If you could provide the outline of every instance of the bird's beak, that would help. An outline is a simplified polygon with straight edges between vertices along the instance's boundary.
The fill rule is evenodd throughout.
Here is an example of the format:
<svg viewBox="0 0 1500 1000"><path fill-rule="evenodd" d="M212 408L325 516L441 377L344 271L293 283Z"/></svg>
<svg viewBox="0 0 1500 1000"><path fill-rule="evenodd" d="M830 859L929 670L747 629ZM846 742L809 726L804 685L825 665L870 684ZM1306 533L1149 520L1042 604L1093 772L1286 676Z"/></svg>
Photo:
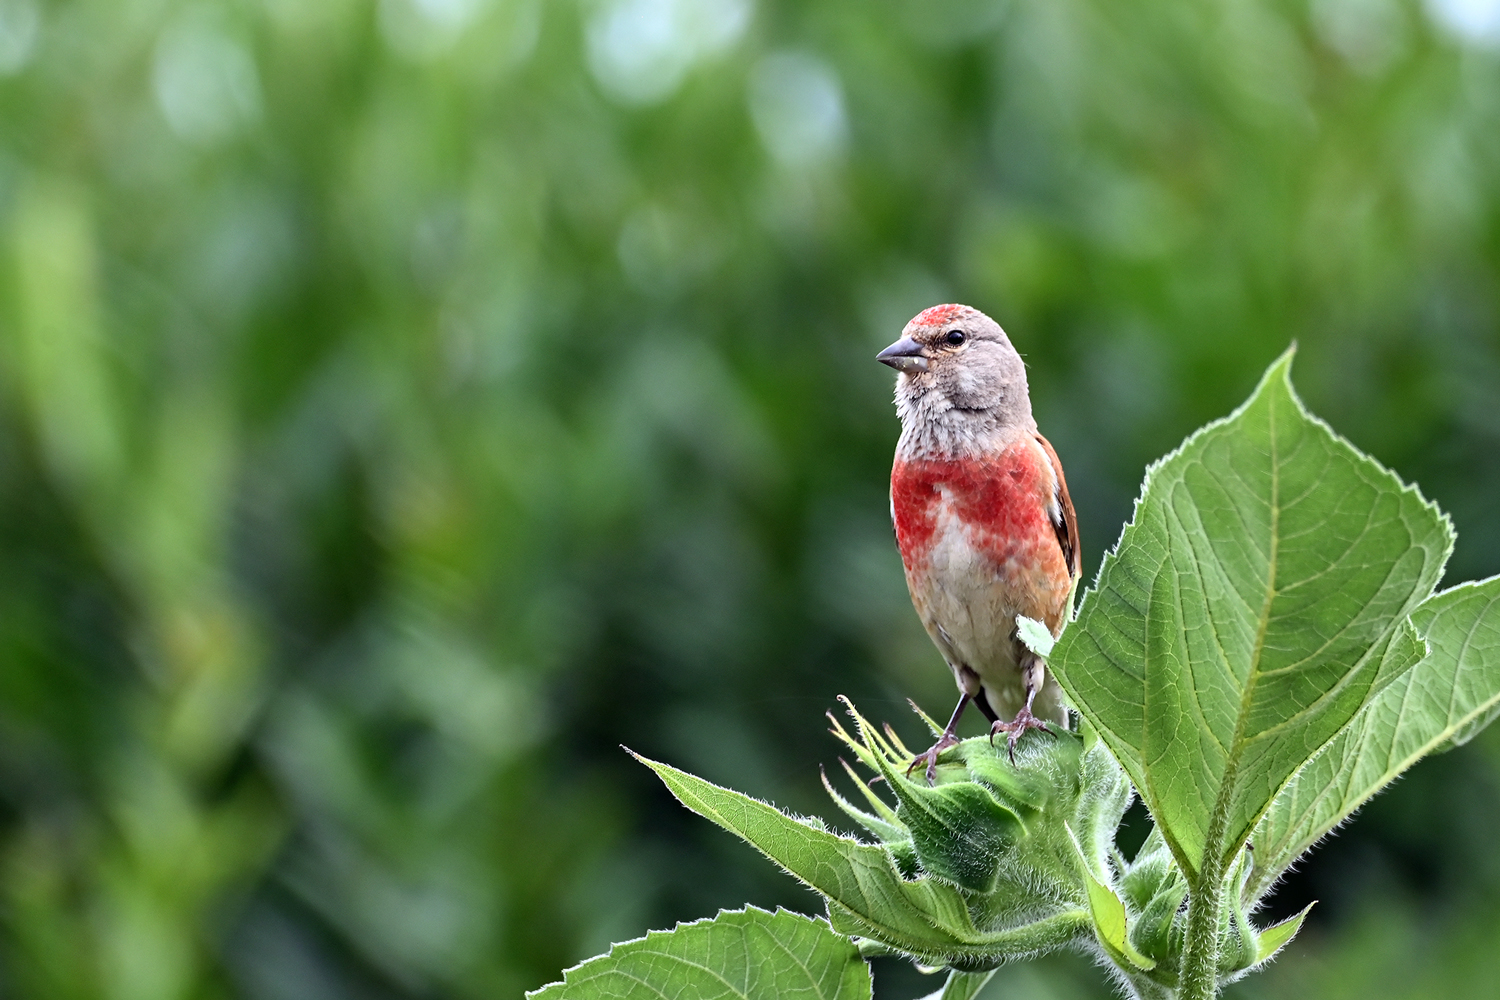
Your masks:
<svg viewBox="0 0 1500 1000"><path fill-rule="evenodd" d="M903 337L877 354L875 359L901 372L910 373L926 371L928 367L928 361L922 354L922 346L909 337Z"/></svg>

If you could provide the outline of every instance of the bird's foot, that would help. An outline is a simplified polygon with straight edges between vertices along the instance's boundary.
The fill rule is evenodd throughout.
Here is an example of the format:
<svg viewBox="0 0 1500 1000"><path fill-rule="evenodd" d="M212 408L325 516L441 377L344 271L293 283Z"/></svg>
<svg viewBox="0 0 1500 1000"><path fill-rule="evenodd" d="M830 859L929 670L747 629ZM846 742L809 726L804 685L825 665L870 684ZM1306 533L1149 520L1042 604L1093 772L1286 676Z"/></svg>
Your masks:
<svg viewBox="0 0 1500 1000"><path fill-rule="evenodd" d="M946 731L928 750L915 756L909 765L906 772L908 777L918 764L925 763L925 776L929 786L935 784L937 759L943 751L960 743L960 741L952 731Z"/></svg>
<svg viewBox="0 0 1500 1000"><path fill-rule="evenodd" d="M1055 732L1046 722L1035 717L1028 706L1022 708L1011 722L996 721L992 724L990 738L992 746L996 734L1003 732L1007 734L1007 752L1012 764L1015 764L1014 749L1021 736L1028 730L1034 729L1043 730L1055 736Z"/></svg>

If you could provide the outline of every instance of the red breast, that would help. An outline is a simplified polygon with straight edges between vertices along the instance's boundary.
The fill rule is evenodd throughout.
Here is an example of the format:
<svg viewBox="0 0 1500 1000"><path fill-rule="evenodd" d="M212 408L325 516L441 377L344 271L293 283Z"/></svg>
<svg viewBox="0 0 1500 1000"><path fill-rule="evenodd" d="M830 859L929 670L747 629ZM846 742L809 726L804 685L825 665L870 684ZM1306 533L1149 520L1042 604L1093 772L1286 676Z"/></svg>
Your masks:
<svg viewBox="0 0 1500 1000"><path fill-rule="evenodd" d="M1046 453L1031 435L1022 435L1007 446L985 455L950 459L906 458L898 454L892 476L892 509L898 545L914 594L925 586L944 517L957 519L969 546L982 554L996 576L1005 578L1021 594L1034 594L1037 607L1018 607L1014 611L1057 625L1051 619L1061 614L1055 596L1060 586L1065 592L1070 575L1067 557L1058 543L1058 480Z"/></svg>

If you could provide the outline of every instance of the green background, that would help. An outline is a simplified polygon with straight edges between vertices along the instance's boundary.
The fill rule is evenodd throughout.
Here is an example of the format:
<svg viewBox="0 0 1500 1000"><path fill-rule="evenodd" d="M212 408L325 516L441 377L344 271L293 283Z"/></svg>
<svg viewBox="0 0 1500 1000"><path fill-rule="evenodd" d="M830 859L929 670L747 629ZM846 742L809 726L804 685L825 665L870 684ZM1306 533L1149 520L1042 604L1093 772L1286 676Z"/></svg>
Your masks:
<svg viewBox="0 0 1500 1000"><path fill-rule="evenodd" d="M1500 573L1500 4L1493 0L378 0L67 0L0 0L0 994L111 1000L515 997L616 940L748 902L812 910L817 901L743 845L682 810L619 744L801 811L830 814L816 771L838 757L821 715L841 692L916 739L905 696L946 712L954 689L908 604L887 518L892 374L871 359L920 307L963 300L998 318L1029 363L1038 420L1066 464L1090 577L1127 516L1145 464L1239 402L1290 340L1301 344L1294 377L1312 409L1449 510L1460 534L1449 582ZM1422 764L1292 875L1267 917L1322 900L1286 956L1231 997L1483 997L1500 981L1500 735L1476 743ZM1108 997L1098 969L1065 957L1002 971L989 997ZM937 988L905 966L878 962L877 995L895 1000Z"/></svg>

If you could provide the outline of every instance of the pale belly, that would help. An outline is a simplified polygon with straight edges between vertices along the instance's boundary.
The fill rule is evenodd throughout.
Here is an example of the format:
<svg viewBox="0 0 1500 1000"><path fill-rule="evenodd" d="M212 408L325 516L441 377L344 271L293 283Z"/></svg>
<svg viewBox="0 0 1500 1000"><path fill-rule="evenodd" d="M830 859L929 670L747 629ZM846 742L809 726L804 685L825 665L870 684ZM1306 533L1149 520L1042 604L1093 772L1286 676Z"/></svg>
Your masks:
<svg viewBox="0 0 1500 1000"><path fill-rule="evenodd" d="M1038 570L1053 553L1042 548L1057 542L1048 538L1012 541L997 552L992 544L982 549L952 511L946 497L938 501L932 543L920 565L907 568L907 580L919 617L953 671L960 690L977 697L981 688L990 706L1001 719L1011 719L1025 702L1023 660L1035 678L1044 677L1033 710L1038 717L1066 723L1060 691L1016 637L1016 616L1020 614L1049 623L1060 622L1068 591L1055 585L1056 576Z"/></svg>

